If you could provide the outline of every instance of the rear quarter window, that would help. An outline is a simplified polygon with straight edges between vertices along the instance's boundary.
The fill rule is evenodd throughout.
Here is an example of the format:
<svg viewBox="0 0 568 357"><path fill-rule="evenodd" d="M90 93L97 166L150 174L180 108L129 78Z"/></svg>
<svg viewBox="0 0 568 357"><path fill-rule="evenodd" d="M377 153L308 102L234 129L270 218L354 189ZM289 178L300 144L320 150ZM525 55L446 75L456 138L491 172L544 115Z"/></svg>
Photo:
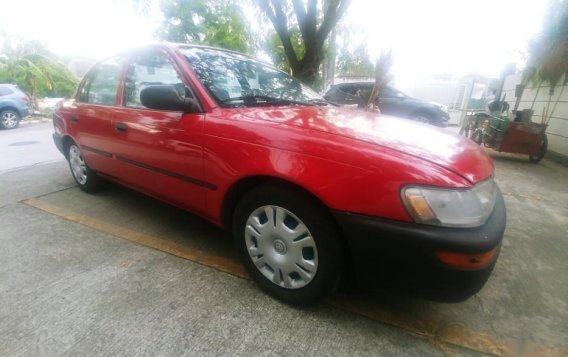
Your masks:
<svg viewBox="0 0 568 357"><path fill-rule="evenodd" d="M79 102L110 106L114 106L116 101L117 90L122 69L122 60L119 58L112 58L99 64L88 74L84 84L80 91L79 98Z"/></svg>
<svg viewBox="0 0 568 357"><path fill-rule="evenodd" d="M14 91L7 87L0 87L0 96L4 96L9 95L14 93Z"/></svg>

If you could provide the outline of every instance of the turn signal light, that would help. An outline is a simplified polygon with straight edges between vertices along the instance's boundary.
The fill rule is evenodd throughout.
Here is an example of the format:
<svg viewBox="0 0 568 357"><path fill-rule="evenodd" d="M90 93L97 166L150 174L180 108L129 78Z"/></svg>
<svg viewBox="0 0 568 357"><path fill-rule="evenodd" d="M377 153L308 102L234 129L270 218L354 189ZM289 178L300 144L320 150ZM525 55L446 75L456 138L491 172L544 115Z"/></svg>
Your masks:
<svg viewBox="0 0 568 357"><path fill-rule="evenodd" d="M409 194L407 197L407 201L410 207L414 212L414 213L420 217L425 221L430 221L436 219L436 217L430 206L426 200L424 196L418 194L414 195Z"/></svg>
<svg viewBox="0 0 568 357"><path fill-rule="evenodd" d="M484 253L470 254L472 253L462 253L442 251L435 252L435 255L439 261L445 265L456 268L465 269L478 269L486 267L492 263L496 255L498 247Z"/></svg>

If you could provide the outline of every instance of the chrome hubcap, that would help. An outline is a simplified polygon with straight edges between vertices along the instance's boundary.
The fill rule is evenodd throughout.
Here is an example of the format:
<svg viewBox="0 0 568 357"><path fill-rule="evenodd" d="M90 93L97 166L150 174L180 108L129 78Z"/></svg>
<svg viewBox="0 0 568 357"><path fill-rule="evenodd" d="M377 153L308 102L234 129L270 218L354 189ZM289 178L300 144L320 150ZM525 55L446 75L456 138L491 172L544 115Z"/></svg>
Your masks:
<svg viewBox="0 0 568 357"><path fill-rule="evenodd" d="M77 146L75 145L71 145L69 151L69 161L72 172L74 176L78 183L82 185L86 184L87 180L87 168L83 158Z"/></svg>
<svg viewBox="0 0 568 357"><path fill-rule="evenodd" d="M247 250L254 265L264 276L275 284L282 287L292 289L302 288L311 282L316 274L318 266L318 260L316 244L310 232L303 222L291 212L284 208L276 206L262 206L252 212L247 221L245 229L245 239Z"/></svg>
<svg viewBox="0 0 568 357"><path fill-rule="evenodd" d="M2 113L2 122L4 127L11 128L17 125L17 115L14 113L9 111Z"/></svg>
<svg viewBox="0 0 568 357"><path fill-rule="evenodd" d="M286 246L284 242L280 240L275 240L274 243L274 248L276 252L283 255L284 254L286 254Z"/></svg>

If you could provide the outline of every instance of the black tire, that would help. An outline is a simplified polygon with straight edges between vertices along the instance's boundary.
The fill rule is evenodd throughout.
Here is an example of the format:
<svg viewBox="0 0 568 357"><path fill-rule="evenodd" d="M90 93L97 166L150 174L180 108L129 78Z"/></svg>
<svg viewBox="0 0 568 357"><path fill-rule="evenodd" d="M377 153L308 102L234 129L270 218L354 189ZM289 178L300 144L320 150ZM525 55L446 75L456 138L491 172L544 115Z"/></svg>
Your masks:
<svg viewBox="0 0 568 357"><path fill-rule="evenodd" d="M541 143L539 150L535 155L529 154L529 160L533 163L537 164L536 163L540 162L545 155L547 151L548 142L546 134L544 134Z"/></svg>
<svg viewBox="0 0 568 357"><path fill-rule="evenodd" d="M84 160L78 145L71 141L67 146L67 155L66 155L73 178L81 190L88 193L94 193L99 191L103 184L103 179L98 176L92 169L90 169Z"/></svg>
<svg viewBox="0 0 568 357"><path fill-rule="evenodd" d="M327 296L338 287L343 273L344 261L341 246L340 233L326 207L310 196L292 187L264 186L251 191L243 197L236 207L233 217L233 233L236 245L242 257L245 266L252 277L261 288L270 295L286 303L297 305L313 304ZM315 249L302 247L301 259L311 259L316 263L309 282L301 278L298 272L285 272L283 268L272 260L275 256L284 259L286 264L294 264L299 268L303 268L295 261L293 249L296 249L293 242L307 240L305 238L290 240L289 236L283 237L273 234L254 239L256 243L255 248L251 245L247 246L252 236L244 230L250 230L248 219L256 212L262 211L265 206L274 209L282 209L293 215L286 215L282 222L296 218L307 227L309 240L307 244L315 244ZM272 269L269 263L257 268L249 249L259 249L266 249L270 249L265 258L277 269ZM277 214L274 210L274 226L268 219L268 214L265 224L270 225L269 229L277 229ZM277 241L285 242L283 252L278 250ZM277 275L276 270L280 275L281 286L273 281ZM273 273L273 280L269 279L266 275L270 269ZM307 258L303 249L308 249L308 255L313 254ZM299 281L301 286L291 286ZM257 253L256 259L263 256Z"/></svg>
<svg viewBox="0 0 568 357"><path fill-rule="evenodd" d="M471 134L470 139L477 143L478 145L482 145L483 141L483 133L482 131L478 129L474 129Z"/></svg>
<svg viewBox="0 0 568 357"><path fill-rule="evenodd" d="M0 112L0 128L3 129L13 129L18 127L20 122L21 118L20 114L16 111L11 109L5 109Z"/></svg>
<svg viewBox="0 0 568 357"><path fill-rule="evenodd" d="M432 117L430 114L421 112L417 112L419 113L414 113L411 117L412 120L422 123L427 124L432 124Z"/></svg>

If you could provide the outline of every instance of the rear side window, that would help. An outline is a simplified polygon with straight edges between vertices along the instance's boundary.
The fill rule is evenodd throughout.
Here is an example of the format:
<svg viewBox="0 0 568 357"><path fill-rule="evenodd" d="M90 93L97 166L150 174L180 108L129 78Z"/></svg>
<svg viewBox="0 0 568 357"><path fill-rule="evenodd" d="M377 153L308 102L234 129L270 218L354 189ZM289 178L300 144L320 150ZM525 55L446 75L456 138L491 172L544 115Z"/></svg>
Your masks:
<svg viewBox="0 0 568 357"><path fill-rule="evenodd" d="M388 98L400 98L405 97L405 95L398 91L390 87L384 87L382 91L381 92L381 97Z"/></svg>
<svg viewBox="0 0 568 357"><path fill-rule="evenodd" d="M9 95L14 93L10 88L6 87L0 87L0 96L4 96Z"/></svg>
<svg viewBox="0 0 568 357"><path fill-rule="evenodd" d="M111 106L115 105L117 90L120 78L122 67L122 62L120 58L112 58L97 65L89 74L81 90L79 97L79 102Z"/></svg>
<svg viewBox="0 0 568 357"><path fill-rule="evenodd" d="M140 98L140 94L143 89L150 85L171 85L177 90L181 97L186 97L186 88L173 65L163 52L155 51L150 51L142 52L133 56L128 68L125 80L124 91L124 106L138 108L145 108L141 103Z"/></svg>

